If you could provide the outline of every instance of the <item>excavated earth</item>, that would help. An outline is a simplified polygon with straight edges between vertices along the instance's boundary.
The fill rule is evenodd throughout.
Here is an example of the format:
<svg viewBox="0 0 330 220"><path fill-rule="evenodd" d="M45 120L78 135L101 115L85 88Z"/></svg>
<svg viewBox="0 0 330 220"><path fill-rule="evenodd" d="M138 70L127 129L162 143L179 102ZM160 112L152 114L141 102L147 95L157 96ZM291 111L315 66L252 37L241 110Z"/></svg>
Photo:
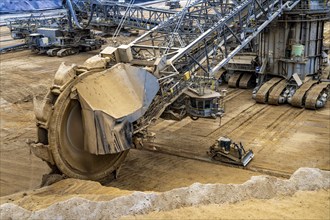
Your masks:
<svg viewBox="0 0 330 220"><path fill-rule="evenodd" d="M1 142L0 149L0 219L55 219L96 219L101 218L110 219L153 219L157 218L166 219L234 219L276 219L280 218L313 219L330 219L330 173L330 104L320 110L312 111L283 106L271 106L255 104L251 97L251 90L230 90L226 102L226 113L220 125L218 120L203 120L193 121L187 118L180 122L159 120L150 130L156 133L156 139L147 150L131 150L119 173L119 178L104 186L96 182L71 179L65 179L50 186L39 188L42 176L50 171L47 165L31 153L25 141L36 138L32 99L37 95L44 95L51 83L54 75L61 62L80 63L99 51L94 51L64 58L50 57L34 54L26 50L0 55L1 62L0 89ZM246 148L251 148L255 153L255 157L248 167L244 169L206 162L205 150L220 135L228 135L236 141L242 141ZM326 41L329 45L329 22L326 27Z"/></svg>
<svg viewBox="0 0 330 220"><path fill-rule="evenodd" d="M176 216L174 212L187 207L206 205L218 205L235 203L239 206L239 202L252 199L257 200L271 199L275 197L280 197L291 196L298 191L324 190L325 192L329 192L330 182L330 172L312 168L300 168L288 180L284 180L268 176L256 176L242 184L205 184L195 183L191 186L175 189L161 193L147 192L132 192L126 195L104 201L93 201L78 197L74 197L65 201L56 203L44 209L30 211L15 204L10 203L6 203L0 206L1 219L28 219L26 218L35 219L74 219L79 218L100 219L106 218L117 219L124 216L129 217L134 216L142 219L147 216L135 216L136 215L148 215L156 217L155 212L159 213L162 212L163 217L184 218L188 216L182 215ZM329 210L324 210L320 213L315 213L314 217L325 217L329 216ZM206 207L199 207L196 209L202 209ZM219 217L222 217L219 212Z"/></svg>

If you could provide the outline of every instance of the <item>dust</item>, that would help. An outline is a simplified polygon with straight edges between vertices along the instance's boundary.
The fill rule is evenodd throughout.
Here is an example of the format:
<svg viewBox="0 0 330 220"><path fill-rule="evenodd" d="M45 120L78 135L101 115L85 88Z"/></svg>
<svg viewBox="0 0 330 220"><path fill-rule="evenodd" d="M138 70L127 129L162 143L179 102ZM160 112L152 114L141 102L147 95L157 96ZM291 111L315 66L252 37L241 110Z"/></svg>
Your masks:
<svg viewBox="0 0 330 220"><path fill-rule="evenodd" d="M117 219L124 216L131 215L147 214L155 211L160 212L168 211L185 207L215 204L230 204L251 199L270 199L279 196L291 196L298 191L307 191L323 189L330 189L330 172L321 170L316 168L300 168L288 179L281 179L269 176L255 176L243 184L204 184L196 183L188 187L179 188L161 193L154 193L134 192L128 195L115 198L109 201L102 201L96 202L76 197L65 201L53 204L47 208L36 211L29 211L11 203L6 203L0 206L1 219L66 219L97 219L106 218Z"/></svg>

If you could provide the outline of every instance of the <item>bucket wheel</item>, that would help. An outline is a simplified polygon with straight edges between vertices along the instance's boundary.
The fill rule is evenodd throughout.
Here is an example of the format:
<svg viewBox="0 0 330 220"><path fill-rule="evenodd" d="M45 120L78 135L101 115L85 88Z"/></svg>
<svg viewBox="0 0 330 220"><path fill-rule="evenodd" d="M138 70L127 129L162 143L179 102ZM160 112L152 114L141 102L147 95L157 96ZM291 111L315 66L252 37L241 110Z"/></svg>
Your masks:
<svg viewBox="0 0 330 220"><path fill-rule="evenodd" d="M128 154L128 150L114 154L98 155L92 154L85 150L84 149L84 138L83 121L80 102L76 99L70 98L70 93L73 83L69 86L60 94L55 103L50 125L48 132L50 151L57 167L61 172L67 176L75 178L101 181L109 178L109 176L116 172Z"/></svg>
<svg viewBox="0 0 330 220"><path fill-rule="evenodd" d="M84 66L68 65L62 63L55 75L54 82L49 91L43 99L35 98L34 109L37 122L38 140L30 143L31 151L38 157L47 162L55 172L72 178L85 179L103 182L117 177L118 171L127 156L129 149L133 147L134 128L132 124L142 116L152 103L159 89L158 79L145 70L126 64L118 64L108 69L100 68L87 71ZM105 65L106 59L97 56L92 58L88 64L94 67L100 63ZM131 104L122 109L122 102ZM144 76L145 84L140 83ZM143 97L142 101L135 97Z"/></svg>

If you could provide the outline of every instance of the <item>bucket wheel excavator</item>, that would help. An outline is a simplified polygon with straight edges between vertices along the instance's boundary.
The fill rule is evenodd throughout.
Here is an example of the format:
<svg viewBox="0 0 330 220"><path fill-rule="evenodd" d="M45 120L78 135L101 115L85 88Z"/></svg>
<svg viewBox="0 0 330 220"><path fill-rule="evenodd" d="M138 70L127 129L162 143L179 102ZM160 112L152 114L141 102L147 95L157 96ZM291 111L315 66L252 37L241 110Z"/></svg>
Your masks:
<svg viewBox="0 0 330 220"><path fill-rule="evenodd" d="M37 121L38 137L37 141L30 144L32 152L68 177L101 181L111 175L116 173L126 156L130 148L148 136L147 127L167 111L175 112L179 109L182 114L196 118L220 117L223 113L222 95L217 86L217 80L214 76L230 59L244 47L285 10L292 10L300 1L260 0L228 1L217 0L198 0L193 2L188 1L184 9L142 35L130 44L117 47L107 47L98 55L90 58L81 65L70 65L62 64L55 75L54 82L45 98L35 98L35 112ZM236 46L232 47L231 41L236 41Z"/></svg>

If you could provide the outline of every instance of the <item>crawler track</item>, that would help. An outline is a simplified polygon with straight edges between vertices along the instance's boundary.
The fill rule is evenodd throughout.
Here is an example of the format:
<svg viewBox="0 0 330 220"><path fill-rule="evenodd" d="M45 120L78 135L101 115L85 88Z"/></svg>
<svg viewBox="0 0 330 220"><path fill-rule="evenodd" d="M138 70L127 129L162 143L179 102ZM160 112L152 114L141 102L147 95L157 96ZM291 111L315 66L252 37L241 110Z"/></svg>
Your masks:
<svg viewBox="0 0 330 220"><path fill-rule="evenodd" d="M238 85L238 83L241 77L241 75L244 75L240 73L234 73L230 78L228 82L228 86L234 88L236 88Z"/></svg>
<svg viewBox="0 0 330 220"><path fill-rule="evenodd" d="M287 83L286 80L283 80L281 81L275 85L271 91L269 92L268 103L269 104L275 105L279 105L280 104L279 101L279 97L283 91L286 87Z"/></svg>
<svg viewBox="0 0 330 220"><path fill-rule="evenodd" d="M228 86L232 88L236 88L238 87L244 89L251 88L255 86L253 83L253 78L254 80L253 74L249 73L234 73L230 78L228 82Z"/></svg>
<svg viewBox="0 0 330 220"><path fill-rule="evenodd" d="M329 88L330 83L328 82L323 82L321 83L316 85L311 88L308 92L306 96L305 107L305 108L312 109L317 109L317 105L316 107L317 101L322 91Z"/></svg>
<svg viewBox="0 0 330 220"><path fill-rule="evenodd" d="M245 89L250 88L254 86L253 83L253 74L249 73L244 73L241 77L239 81L239 88L241 88Z"/></svg>
<svg viewBox="0 0 330 220"><path fill-rule="evenodd" d="M306 82L298 89L296 91L292 98L291 103L292 106L303 108L304 107L305 97L306 99L306 94L310 89L313 85L317 83L317 81L313 81L311 80L307 82Z"/></svg>
<svg viewBox="0 0 330 220"><path fill-rule="evenodd" d="M256 95L256 102L261 103L267 103L268 99L269 93L274 86L282 80L282 78L272 78L272 79L263 84L259 90L258 91Z"/></svg>

